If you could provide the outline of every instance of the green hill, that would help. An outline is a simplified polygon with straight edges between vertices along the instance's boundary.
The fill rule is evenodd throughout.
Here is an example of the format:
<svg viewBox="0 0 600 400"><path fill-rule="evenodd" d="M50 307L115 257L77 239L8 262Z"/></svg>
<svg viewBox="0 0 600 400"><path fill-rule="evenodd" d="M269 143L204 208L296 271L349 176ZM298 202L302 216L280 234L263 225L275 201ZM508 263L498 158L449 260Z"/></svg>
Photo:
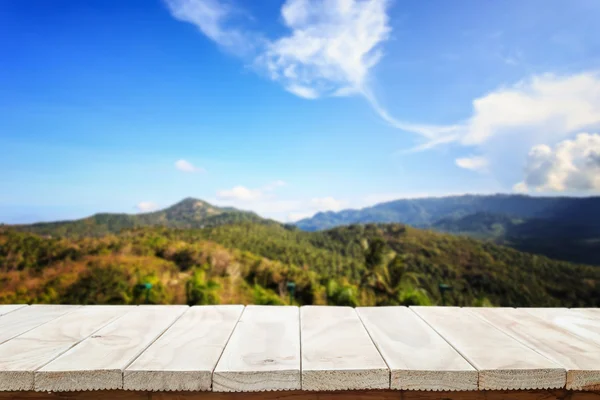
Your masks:
<svg viewBox="0 0 600 400"><path fill-rule="evenodd" d="M475 238L492 241L498 244L512 247L518 250L533 253L543 254L551 258L587 264L600 265L600 236L596 226L579 222L575 223L566 220L533 218L511 218L505 215L485 213L475 213L458 218L444 218L433 224L431 228L439 231L470 236Z"/></svg>
<svg viewBox="0 0 600 400"><path fill-rule="evenodd" d="M375 225L356 225L318 232L307 232L277 224L250 223L246 222L195 229L140 227L101 237L71 238L43 237L9 228L0 228L0 303L26 302L104 304L135 304L145 302L143 283L152 283L148 302L202 304L230 303L281 304L288 303L287 282L296 283L295 303L350 305L442 304L438 285L445 283L454 289L446 295L448 305L539 306L591 307L600 305L600 269L592 267L557 261L466 237L438 233L397 224Z"/></svg>
<svg viewBox="0 0 600 400"><path fill-rule="evenodd" d="M326 212L318 213L314 216L297 222L296 225L302 229L310 231L328 229L336 226L360 223L403 223L418 227L428 227L444 218L459 218L476 213L485 213L506 215L512 218L533 218L558 220L584 224L595 227L596 231L600 233L600 197L577 198L573 197L535 197L523 195L498 194L494 195L470 195L396 200L357 210L343 210L339 212Z"/></svg>
<svg viewBox="0 0 600 400"><path fill-rule="evenodd" d="M148 226L161 226L175 228L200 228L224 224L243 222L276 223L262 218L253 212L243 211L232 208L223 208L212 205L202 200L191 198L187 198L166 209L153 212L137 214L118 214L100 213L87 218L71 221L64 221L15 226L18 230L44 235L73 237L94 236L100 236L112 233L117 233L124 229Z"/></svg>
<svg viewBox="0 0 600 400"><path fill-rule="evenodd" d="M338 212L317 213L314 217L296 222L296 225L303 230L312 231L358 223L402 223L443 232L466 235L479 239L490 240L523 251L540 254L563 260L591 264L600 265L600 197L577 198L561 197L534 197L519 195L502 195L484 196L467 195L461 196L399 200L380 204L359 210L345 210Z"/></svg>

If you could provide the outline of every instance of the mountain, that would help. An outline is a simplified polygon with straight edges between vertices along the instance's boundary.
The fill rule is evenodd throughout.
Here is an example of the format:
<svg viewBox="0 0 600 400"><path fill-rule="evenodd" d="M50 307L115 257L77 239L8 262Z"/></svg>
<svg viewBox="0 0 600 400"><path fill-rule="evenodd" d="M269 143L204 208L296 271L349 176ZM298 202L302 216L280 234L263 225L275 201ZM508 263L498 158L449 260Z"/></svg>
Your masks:
<svg viewBox="0 0 600 400"><path fill-rule="evenodd" d="M524 251L546 255L553 258L583 263L600 265L600 197L575 198L571 197L533 197L521 195L467 195L447 197L397 200L358 210L318 213L314 217L298 221L295 226L308 231L321 230L356 223L390 223L397 222L439 231L466 235L480 239L489 240Z"/></svg>
<svg viewBox="0 0 600 400"><path fill-rule="evenodd" d="M437 231L468 236L502 245L509 246L521 251L545 255L552 258L586 264L600 265L600 197L576 198L533 197L518 195L499 195L487 196L467 195L449 197L400 200L379 204L365 209L320 213L311 218L297 222L295 226L307 232L358 223L401 223ZM262 218L254 213L226 207L222 208L197 199L188 198L168 208L154 212L138 214L99 214L79 220L16 226L19 230L48 236L67 237L102 236L110 233L114 234L126 229L152 226L185 229L192 229L212 227L243 222L252 222L260 224L280 225L274 221Z"/></svg>
<svg viewBox="0 0 600 400"><path fill-rule="evenodd" d="M413 228L402 224L354 225L316 232L306 232L289 225L244 222L193 229L177 229L161 227L139 227L104 237L72 238L42 236L0 226L0 303L137 304L141 303L172 304L184 303L193 304L285 304L289 303L288 282L295 282L294 304L366 305L414 305L443 304L438 285L443 284L453 287L446 295L446 305L463 305L597 307L600 303L600 268L558 261L458 235L451 235Z"/></svg>
<svg viewBox="0 0 600 400"><path fill-rule="evenodd" d="M515 218L546 218L574 222L596 227L600 233L600 197L575 198L571 197L534 197L523 195L518 195L496 194L498 195L470 195L412 199L404 199L383 203L357 210L345 210L338 212L321 212L312 217L298 221L296 225L302 229L310 231L328 229L336 226L360 223L382 223L399 222L418 227L428 227L443 218L459 218L470 214L483 212L494 214L500 214Z"/></svg>
<svg viewBox="0 0 600 400"><path fill-rule="evenodd" d="M201 200L192 198L187 198L170 207L154 212L135 214L122 214L100 213L84 219L69 221L64 221L15 226L16 228L23 231L45 235L78 237L85 236L100 236L110 233L117 233L124 229L148 226L159 226L175 228L199 228L237 222L277 223L263 218L252 212L242 211L228 207L218 207Z"/></svg>
<svg viewBox="0 0 600 400"><path fill-rule="evenodd" d="M600 236L597 225L559 219L525 218L511 218L503 214L475 213L458 218L445 218L437 221L430 227L439 231L470 236L476 238L493 241L498 244L509 246L521 251L542 254L555 259L595 265L600 265Z"/></svg>

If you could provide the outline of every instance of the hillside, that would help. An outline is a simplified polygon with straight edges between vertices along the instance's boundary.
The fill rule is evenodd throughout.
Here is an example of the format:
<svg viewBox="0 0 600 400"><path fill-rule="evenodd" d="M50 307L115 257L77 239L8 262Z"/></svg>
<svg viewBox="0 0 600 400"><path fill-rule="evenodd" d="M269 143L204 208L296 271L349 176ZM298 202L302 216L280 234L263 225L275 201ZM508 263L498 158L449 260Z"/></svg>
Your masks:
<svg viewBox="0 0 600 400"><path fill-rule="evenodd" d="M87 218L71 221L64 221L15 226L16 228L23 231L45 235L71 237L100 236L112 233L117 233L124 229L148 226L159 226L175 228L200 228L230 223L247 222L276 223L263 219L253 212L243 211L232 208L220 208L198 199L187 198L170 207L154 212L135 214L118 214L100 213Z"/></svg>
<svg viewBox="0 0 600 400"><path fill-rule="evenodd" d="M600 197L577 198L561 197L534 197L519 195L500 195L486 196L467 195L462 196L398 200L358 210L345 210L338 212L317 213L314 217L298 221L295 225L304 230L313 231L358 223L399 223L451 233L467 235L475 238L489 240L524 251L541 254L563 260L591 264L600 265Z"/></svg>
<svg viewBox="0 0 600 400"><path fill-rule="evenodd" d="M600 302L600 269L558 261L463 237L421 230L398 224L348 226L321 232L308 232L275 224L240 223L197 229L177 229L142 227L99 238L49 238L5 228L0 231L0 303L30 302L103 304L172 303L204 304L231 303L283 304L288 302L287 282L296 283L294 302L300 304L372 305L415 304L442 304L438 284L450 284L454 289L446 294L447 304L462 305L535 306L598 306ZM146 294L143 283L152 283L152 289Z"/></svg>
<svg viewBox="0 0 600 400"><path fill-rule="evenodd" d="M430 226L442 218L457 218L476 213L483 213L500 214L518 218L532 218L553 219L595 226L600 233L600 197L577 198L573 197L534 197L523 195L514 195L498 194L496 195L471 195L409 199L404 199L383 203L357 210L345 210L338 212L326 212L318 213L312 217L298 221L296 225L302 229L310 231L328 229L336 226L360 223L386 223L399 222L418 227Z"/></svg>
<svg viewBox="0 0 600 400"><path fill-rule="evenodd" d="M382 204L360 210L347 210L336 213L330 212L317 214L313 218L300 221L295 225L306 232L357 223L382 223L397 222L447 233L464 235L483 240L487 240L523 251L538 254L561 260L600 266L600 198L539 198L517 195L469 196L400 200ZM254 213L230 208L220 208L198 199L188 198L170 207L152 213L132 214L99 214L79 220L16 226L15 229L47 236L80 238L85 237L98 237L140 227L163 227L185 229L198 229L245 222L272 225L281 225L275 221L264 219ZM247 239L238 238L238 243Z"/></svg>
<svg viewBox="0 0 600 400"><path fill-rule="evenodd" d="M600 237L595 226L561 220L535 218L527 219L511 218L505 215L484 213L476 213L457 218L444 218L433 224L431 228L439 231L469 236L512 247L518 250L533 253L543 254L551 258L587 264L600 265Z"/></svg>

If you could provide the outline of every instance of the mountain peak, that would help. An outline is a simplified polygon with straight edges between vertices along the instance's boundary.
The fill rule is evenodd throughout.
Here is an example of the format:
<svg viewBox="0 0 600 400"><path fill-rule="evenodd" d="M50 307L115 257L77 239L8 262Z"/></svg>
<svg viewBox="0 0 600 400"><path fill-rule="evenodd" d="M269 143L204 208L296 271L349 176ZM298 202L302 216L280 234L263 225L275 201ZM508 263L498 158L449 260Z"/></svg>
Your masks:
<svg viewBox="0 0 600 400"><path fill-rule="evenodd" d="M187 197L182 200L168 207L168 209L178 209L182 208L187 209L194 209L211 208L218 209L218 207L214 206L207 202L203 200L191 197Z"/></svg>

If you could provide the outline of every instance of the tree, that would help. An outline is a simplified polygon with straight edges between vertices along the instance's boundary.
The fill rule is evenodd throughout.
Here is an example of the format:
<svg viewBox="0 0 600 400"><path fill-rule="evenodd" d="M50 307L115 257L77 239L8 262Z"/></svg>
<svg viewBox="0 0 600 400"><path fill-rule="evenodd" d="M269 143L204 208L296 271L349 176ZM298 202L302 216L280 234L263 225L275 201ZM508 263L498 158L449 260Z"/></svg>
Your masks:
<svg viewBox="0 0 600 400"><path fill-rule="evenodd" d="M191 306L194 305L198 305L219 304L219 298L217 292L219 285L215 282L211 280L206 281L205 275L205 271L199 269L195 269L190 279L186 283L186 294L187 304Z"/></svg>

